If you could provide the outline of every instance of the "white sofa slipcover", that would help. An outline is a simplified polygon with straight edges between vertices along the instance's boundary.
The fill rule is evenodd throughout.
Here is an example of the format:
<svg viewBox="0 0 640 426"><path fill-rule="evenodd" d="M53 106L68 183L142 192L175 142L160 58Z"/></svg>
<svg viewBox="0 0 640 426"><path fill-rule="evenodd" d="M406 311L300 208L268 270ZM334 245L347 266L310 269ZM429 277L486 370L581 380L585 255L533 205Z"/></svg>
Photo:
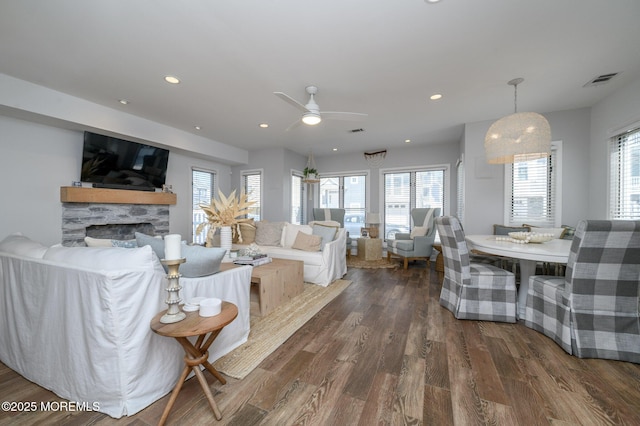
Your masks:
<svg viewBox="0 0 640 426"><path fill-rule="evenodd" d="M321 251L311 252L291 248L297 234L300 231L311 234L312 230L311 225L294 225L287 223L283 228L280 242L280 246L270 246L262 245L258 246L261 252L268 254L270 257L294 260L299 260L304 262L304 281L326 287L335 280L343 277L347 273L346 258L346 230L343 228L338 228L336 235L333 241L327 243ZM249 245L244 245L234 244L233 249L245 249Z"/></svg>
<svg viewBox="0 0 640 426"><path fill-rule="evenodd" d="M94 270L36 258L0 252L0 360L26 378L71 401L83 403L115 418L136 413L171 391L183 368L184 351L175 340L157 335L150 330L150 320L160 311L166 309L165 273L150 246L135 249L113 248L127 257L127 250L143 250L150 261L138 268L103 270ZM199 278L180 278L182 300L197 296L217 297L238 305L239 316L221 332L209 351L211 363L246 341L249 333L250 267L241 267Z"/></svg>

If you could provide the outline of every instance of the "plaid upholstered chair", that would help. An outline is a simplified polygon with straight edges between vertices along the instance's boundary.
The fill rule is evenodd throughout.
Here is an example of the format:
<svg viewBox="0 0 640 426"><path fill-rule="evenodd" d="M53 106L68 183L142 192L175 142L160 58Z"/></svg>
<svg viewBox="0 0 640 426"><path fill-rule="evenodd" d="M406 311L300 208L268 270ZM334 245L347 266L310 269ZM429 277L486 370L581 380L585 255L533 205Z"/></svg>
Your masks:
<svg viewBox="0 0 640 426"><path fill-rule="evenodd" d="M426 260L427 268L429 267L430 258L433 251L433 244L435 239L436 233L434 222L434 218L440 214L440 208L414 208L411 212L413 224L413 228L411 233L395 233L395 239L387 240L387 259L390 260L392 256L402 258L404 269L408 269L408 261L422 259Z"/></svg>
<svg viewBox="0 0 640 426"><path fill-rule="evenodd" d="M471 263L469 252L461 225L456 217L439 217L435 219L443 251L444 263L444 279L440 299L440 304L452 312L456 318L477 320L507 322L516 323L516 305L517 293L514 274L510 272L490 264Z"/></svg>
<svg viewBox="0 0 640 426"><path fill-rule="evenodd" d="M525 325L550 337L568 353L581 358L603 358L640 363L640 221L626 221L582 220L577 225L567 265L565 277L543 276L531 276L525 313Z"/></svg>

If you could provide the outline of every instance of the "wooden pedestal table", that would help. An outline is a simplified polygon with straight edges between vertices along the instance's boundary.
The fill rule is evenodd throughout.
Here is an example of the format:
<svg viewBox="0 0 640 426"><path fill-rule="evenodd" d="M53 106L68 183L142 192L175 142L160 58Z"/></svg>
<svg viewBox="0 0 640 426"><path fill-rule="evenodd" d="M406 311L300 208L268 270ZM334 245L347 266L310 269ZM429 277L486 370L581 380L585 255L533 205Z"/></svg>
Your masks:
<svg viewBox="0 0 640 426"><path fill-rule="evenodd" d="M208 361L208 349L223 328L234 320L238 314L237 306L231 303L222 301L221 314L210 317L200 317L198 311L186 313L186 318L179 322L167 324L161 323L160 319L166 311L158 313L151 321L151 330L160 335L175 338L182 346L186 354L184 358L185 366L180 377L171 394L160 421L159 426L164 424L183 384L190 371L194 372L208 400L217 420L221 420L222 416L214 400L208 384L200 368L202 364L221 384L226 384L226 380ZM197 340L194 345L187 338L197 335Z"/></svg>

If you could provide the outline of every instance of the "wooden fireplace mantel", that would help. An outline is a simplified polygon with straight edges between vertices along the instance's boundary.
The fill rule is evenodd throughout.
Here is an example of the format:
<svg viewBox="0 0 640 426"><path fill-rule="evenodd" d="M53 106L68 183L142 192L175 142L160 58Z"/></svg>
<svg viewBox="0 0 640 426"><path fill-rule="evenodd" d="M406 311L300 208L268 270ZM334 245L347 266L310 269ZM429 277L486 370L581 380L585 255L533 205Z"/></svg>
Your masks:
<svg viewBox="0 0 640 426"><path fill-rule="evenodd" d="M60 187L60 198L62 203L92 203L115 204L177 205L177 195L173 193L144 191L111 189L99 188L71 187L68 186L64 187Z"/></svg>

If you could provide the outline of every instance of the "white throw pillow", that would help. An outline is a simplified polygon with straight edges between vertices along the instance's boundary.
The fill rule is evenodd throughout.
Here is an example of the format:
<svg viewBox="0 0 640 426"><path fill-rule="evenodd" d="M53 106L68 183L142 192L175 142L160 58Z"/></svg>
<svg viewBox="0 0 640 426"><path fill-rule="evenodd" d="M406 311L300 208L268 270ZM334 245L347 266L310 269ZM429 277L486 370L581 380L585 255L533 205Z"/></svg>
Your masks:
<svg viewBox="0 0 640 426"><path fill-rule="evenodd" d="M150 246L135 248L105 247L65 247L60 245L56 245L49 248L44 255L43 259L70 265L95 270L156 270L163 271L162 267L157 257Z"/></svg>
<svg viewBox="0 0 640 426"><path fill-rule="evenodd" d="M259 221L255 222L256 228L256 233L255 242L257 245L268 246L279 246L281 242L282 237L282 233L285 223L286 222L273 222Z"/></svg>
<svg viewBox="0 0 640 426"><path fill-rule="evenodd" d="M287 248L291 248L296 240L298 232L302 232L311 236L312 232L312 227L308 225L299 225L288 223L286 223L282 233L281 246Z"/></svg>
<svg viewBox="0 0 640 426"><path fill-rule="evenodd" d="M44 255L48 248L40 243L32 240L18 232L8 236L0 242L0 251L1 251L21 256L37 258L43 258Z"/></svg>
<svg viewBox="0 0 640 426"><path fill-rule="evenodd" d="M425 226L416 226L411 230L410 237L412 239L417 236L419 237L424 236L426 235L429 228Z"/></svg>

